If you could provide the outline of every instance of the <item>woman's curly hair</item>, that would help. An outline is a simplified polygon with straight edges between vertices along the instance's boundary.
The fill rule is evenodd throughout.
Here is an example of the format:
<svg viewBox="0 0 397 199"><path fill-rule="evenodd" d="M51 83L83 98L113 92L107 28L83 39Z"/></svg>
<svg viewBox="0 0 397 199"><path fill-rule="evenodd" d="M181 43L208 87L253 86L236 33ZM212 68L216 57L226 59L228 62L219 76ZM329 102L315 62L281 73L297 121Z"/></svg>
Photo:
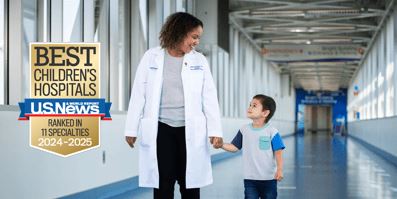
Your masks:
<svg viewBox="0 0 397 199"><path fill-rule="evenodd" d="M203 22L194 16L188 13L182 12L178 12L173 14L168 17L165 23L162 27L159 38L161 47L165 49L175 49L179 43L181 43L186 36L190 32L199 26L203 27Z"/></svg>

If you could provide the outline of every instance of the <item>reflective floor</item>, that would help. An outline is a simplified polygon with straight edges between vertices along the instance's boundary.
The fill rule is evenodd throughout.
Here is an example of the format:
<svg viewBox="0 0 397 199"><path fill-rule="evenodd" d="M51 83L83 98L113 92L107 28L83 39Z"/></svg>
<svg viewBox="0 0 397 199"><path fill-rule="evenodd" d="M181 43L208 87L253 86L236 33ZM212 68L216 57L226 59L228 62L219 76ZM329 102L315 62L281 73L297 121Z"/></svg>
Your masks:
<svg viewBox="0 0 397 199"><path fill-rule="evenodd" d="M311 199L328 198L333 199L350 198L354 199L358 198L379 199L397 198L397 167L367 149L352 139L339 136L330 136L325 133L320 134L284 138L284 141L287 148L284 153L284 180L278 184L278 198ZM244 198L243 192L242 163L241 154L231 158L217 162L213 166L214 181L213 185L201 189L201 198L206 199L240 199ZM139 189L134 191L128 192L115 197L113 199L152 199L152 189ZM175 195L176 199L180 198L177 185Z"/></svg>

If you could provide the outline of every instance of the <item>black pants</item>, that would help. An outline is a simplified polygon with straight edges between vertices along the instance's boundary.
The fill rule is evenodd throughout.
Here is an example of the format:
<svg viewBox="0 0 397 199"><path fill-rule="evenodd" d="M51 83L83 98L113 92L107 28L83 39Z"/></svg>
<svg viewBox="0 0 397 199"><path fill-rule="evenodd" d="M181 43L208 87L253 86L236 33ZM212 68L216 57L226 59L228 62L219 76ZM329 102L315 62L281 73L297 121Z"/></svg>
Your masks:
<svg viewBox="0 0 397 199"><path fill-rule="evenodd" d="M177 180L180 187L180 192L183 199L200 199L200 188L187 189L185 184L186 174L186 150L185 131L185 127L172 127L166 124L159 122L157 140L157 154L159 174L159 189L154 189L154 199L174 199L174 185Z"/></svg>

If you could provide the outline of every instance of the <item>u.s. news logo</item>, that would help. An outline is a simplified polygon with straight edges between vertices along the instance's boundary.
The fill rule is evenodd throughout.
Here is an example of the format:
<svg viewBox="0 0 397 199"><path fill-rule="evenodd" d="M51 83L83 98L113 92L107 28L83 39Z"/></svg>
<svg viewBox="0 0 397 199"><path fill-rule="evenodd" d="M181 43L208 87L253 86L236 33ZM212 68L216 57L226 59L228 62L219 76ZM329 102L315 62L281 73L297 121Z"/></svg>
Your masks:
<svg viewBox="0 0 397 199"><path fill-rule="evenodd" d="M18 120L28 120L29 117L34 116L99 116L103 120L111 120L110 114L109 109L110 111L111 102L105 102L105 99L36 99L28 98L23 102L19 103L20 108L21 112Z"/></svg>
<svg viewBox="0 0 397 199"><path fill-rule="evenodd" d="M100 70L100 43L30 43L30 96L23 102L19 103L21 112L18 120L29 120L29 137L31 147L64 157L66 157L101 146L100 145L100 120L112 120L109 112L111 103L100 97L100 79L101 75Z"/></svg>

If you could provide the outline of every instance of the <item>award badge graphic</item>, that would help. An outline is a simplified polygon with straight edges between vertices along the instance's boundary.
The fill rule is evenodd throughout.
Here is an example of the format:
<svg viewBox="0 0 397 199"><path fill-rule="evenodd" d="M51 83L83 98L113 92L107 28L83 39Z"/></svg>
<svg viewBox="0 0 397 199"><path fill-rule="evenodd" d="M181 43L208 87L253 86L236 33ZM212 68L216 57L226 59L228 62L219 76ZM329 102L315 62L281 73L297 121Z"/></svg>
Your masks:
<svg viewBox="0 0 397 199"><path fill-rule="evenodd" d="M30 98L26 98L24 102L19 103L21 111L19 120L30 120L30 146L42 150L61 156L65 157L79 153L100 146L100 120L111 120L109 111L111 103L100 97L100 47L99 43L30 43Z"/></svg>

